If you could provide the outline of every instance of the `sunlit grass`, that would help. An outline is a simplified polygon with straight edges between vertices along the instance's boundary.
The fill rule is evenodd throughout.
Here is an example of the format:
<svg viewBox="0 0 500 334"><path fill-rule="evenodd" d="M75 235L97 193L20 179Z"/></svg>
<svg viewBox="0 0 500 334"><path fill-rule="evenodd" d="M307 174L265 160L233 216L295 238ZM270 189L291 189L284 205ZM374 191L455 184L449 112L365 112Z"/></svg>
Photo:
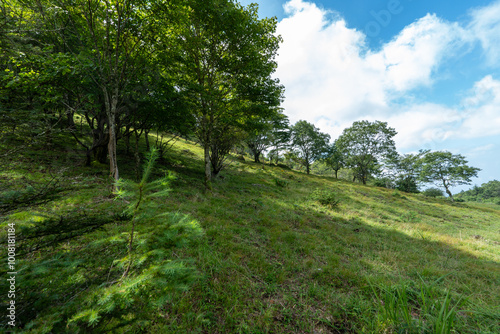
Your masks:
<svg viewBox="0 0 500 334"><path fill-rule="evenodd" d="M459 333L494 333L499 331L500 279L500 206L490 204L452 203L444 199L435 199L313 175L231 158L229 166L214 183L212 193L204 193L202 150L193 143L180 138L159 163L154 175L161 176L168 170L176 175L171 196L158 203L158 210L187 213L200 222L205 232L203 240L195 246L176 251L174 257L191 258L200 275L189 291L177 295L151 315L148 332L267 333L337 332L391 333L401 329L395 323L381 317L380 303L393 297L385 291L400 292L399 304L407 306L415 326L432 326L429 322L437 319L458 304L452 328ZM14 185L23 177L39 180L47 175L44 170L72 167L62 175L62 189L59 197L40 205L23 207L13 213L12 219L38 222L29 218L38 213L54 216L83 216L109 217L122 211L124 204L110 198L106 166L82 167L76 151L71 154L73 165L59 152L59 159L40 163L41 169L33 166L29 151L15 163L0 172L1 176ZM90 252L95 258L99 253L96 247L109 247L98 260L98 268L104 272L123 247L111 240L121 232L120 221L113 221L101 229L70 240L60 246L66 252L76 252L92 245ZM425 299L430 303L448 304L441 314L438 308L431 318L424 316L423 299L414 294L432 284L434 291ZM335 206L324 205L310 196L317 189L325 190L339 201ZM121 176L133 179L135 174L133 158L121 155ZM83 278L76 273L68 278L80 282ZM84 255L81 261L97 261ZM369 284L380 288L375 294ZM58 273L47 271L47 277ZM24 261L38 261L35 257Z"/></svg>

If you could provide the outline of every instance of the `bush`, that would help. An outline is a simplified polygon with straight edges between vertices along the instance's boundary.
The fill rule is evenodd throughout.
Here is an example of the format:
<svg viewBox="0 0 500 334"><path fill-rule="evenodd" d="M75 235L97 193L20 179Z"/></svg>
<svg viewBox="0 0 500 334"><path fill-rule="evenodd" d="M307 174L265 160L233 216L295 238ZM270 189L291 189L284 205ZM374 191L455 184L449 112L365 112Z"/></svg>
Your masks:
<svg viewBox="0 0 500 334"><path fill-rule="evenodd" d="M274 179L276 186L283 188L287 188L289 184L289 182L288 181L276 178Z"/></svg>
<svg viewBox="0 0 500 334"><path fill-rule="evenodd" d="M430 188L423 191L424 196L428 197L432 197L434 198L444 196L444 194L442 190L437 188Z"/></svg>
<svg viewBox="0 0 500 334"><path fill-rule="evenodd" d="M317 189L313 191L309 197L311 200L316 201L321 204L321 205L326 206L332 209L336 207L337 207L340 202L333 191L325 189Z"/></svg>
<svg viewBox="0 0 500 334"><path fill-rule="evenodd" d="M291 168L287 165L280 163L279 162L276 166L286 170L291 170Z"/></svg>
<svg viewBox="0 0 500 334"><path fill-rule="evenodd" d="M373 184L375 186L384 188L393 189L394 187L394 183L391 178L385 177L383 178L378 178L374 179Z"/></svg>

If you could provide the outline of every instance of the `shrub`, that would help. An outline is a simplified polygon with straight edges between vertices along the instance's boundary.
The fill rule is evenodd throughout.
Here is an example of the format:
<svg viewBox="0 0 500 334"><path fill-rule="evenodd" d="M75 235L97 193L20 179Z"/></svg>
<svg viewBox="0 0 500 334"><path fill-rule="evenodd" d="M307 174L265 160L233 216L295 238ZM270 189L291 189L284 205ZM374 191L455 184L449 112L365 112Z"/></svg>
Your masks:
<svg viewBox="0 0 500 334"><path fill-rule="evenodd" d="M430 188L423 191L424 196L429 197L434 197L432 198L444 196L444 194L442 190L437 188Z"/></svg>
<svg viewBox="0 0 500 334"><path fill-rule="evenodd" d="M373 184L375 186L384 188L393 189L394 187L394 183L391 178L385 177L383 178L378 178L374 179Z"/></svg>
<svg viewBox="0 0 500 334"><path fill-rule="evenodd" d="M317 189L313 191L309 197L311 200L316 201L322 205L325 206L329 207L333 209L333 208L337 207L340 202L341 201L337 199L336 195L333 191L325 189Z"/></svg>
<svg viewBox="0 0 500 334"><path fill-rule="evenodd" d="M279 164L278 162L277 167L279 167L286 170L291 170L291 168L287 165L280 163Z"/></svg>
<svg viewBox="0 0 500 334"><path fill-rule="evenodd" d="M274 179L276 186L284 188L287 188L289 184L289 182L288 181L276 178Z"/></svg>

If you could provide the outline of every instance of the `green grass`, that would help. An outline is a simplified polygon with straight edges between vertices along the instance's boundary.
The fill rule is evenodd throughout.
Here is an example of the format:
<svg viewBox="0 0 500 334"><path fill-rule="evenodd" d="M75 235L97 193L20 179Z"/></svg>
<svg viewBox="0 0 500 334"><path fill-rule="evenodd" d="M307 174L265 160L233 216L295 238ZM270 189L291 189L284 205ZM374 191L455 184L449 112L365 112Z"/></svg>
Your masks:
<svg viewBox="0 0 500 334"><path fill-rule="evenodd" d="M121 332L131 329L154 333L452 333L500 333L500 206L491 204L458 203L338 180L235 159L214 183L212 193L204 193L202 151L191 142L180 139L159 163L155 172L158 177L171 170L176 176L170 197L157 203L158 211L187 213L200 222L205 234L201 241L193 245L173 250L169 256L189 263L196 269L197 277L188 290L169 292L170 297L153 312L127 315L130 325L112 331ZM20 241L20 249L27 254L19 257L19 288L29 290L33 286L23 286L23 280L39 283L39 292L20 292L21 318L33 322L32 332L41 332L53 323L64 331L66 321L76 313L86 287L104 282L113 260L125 255L126 247L112 238L127 231L128 223L120 214L126 204L110 198L106 166L84 167L78 164L84 158L75 150L62 145L40 155L35 149L15 157L0 173L0 177L10 189L22 189L28 181L41 183L60 172L59 190L45 202L22 206L6 214L4 223L15 221L20 237L47 230L61 218L60 233ZM135 175L133 158L120 153L121 176L131 179ZM323 191L335 205L322 204L316 198ZM1 243L5 244L5 230L2 226ZM92 332L91 327L81 330Z"/></svg>

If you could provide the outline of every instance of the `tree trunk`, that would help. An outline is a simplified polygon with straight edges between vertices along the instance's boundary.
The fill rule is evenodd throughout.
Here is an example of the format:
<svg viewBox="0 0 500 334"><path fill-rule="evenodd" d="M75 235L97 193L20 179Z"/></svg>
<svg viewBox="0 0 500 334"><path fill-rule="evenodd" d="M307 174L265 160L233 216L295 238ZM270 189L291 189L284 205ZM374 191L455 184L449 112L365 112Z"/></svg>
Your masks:
<svg viewBox="0 0 500 334"><path fill-rule="evenodd" d="M260 152L258 153L254 153L254 162L259 163L260 163Z"/></svg>
<svg viewBox="0 0 500 334"><path fill-rule="evenodd" d="M210 146L207 140L204 144L204 152L205 172L205 189L207 190L211 190L211 178L212 174L211 170L210 151Z"/></svg>
<svg viewBox="0 0 500 334"><path fill-rule="evenodd" d="M335 178L338 179L338 170L334 170L335 172Z"/></svg>
<svg viewBox="0 0 500 334"><path fill-rule="evenodd" d="M91 151L92 153L91 149L86 149L86 158L85 167L90 167L91 165Z"/></svg>
<svg viewBox="0 0 500 334"><path fill-rule="evenodd" d="M131 136L130 129L130 125L127 125L126 128L124 136L126 147L126 153L127 155L130 154L130 134Z"/></svg>
<svg viewBox="0 0 500 334"><path fill-rule="evenodd" d="M144 129L145 137L146 147L146 151L149 152L150 150L149 133L150 130L148 129Z"/></svg>
<svg viewBox="0 0 500 334"><path fill-rule="evenodd" d="M140 164L139 145L140 137L141 133L138 132L137 129L134 129L135 139L135 147L134 154L136 165L135 164L136 176L136 180L139 181L141 176L140 169Z"/></svg>
<svg viewBox="0 0 500 334"><path fill-rule="evenodd" d="M103 88L108 122L109 135L108 150L110 168L110 175L113 180L112 191L114 192L117 190L116 183L119 179L119 173L117 161L117 157L116 122L116 118L118 99L118 89L116 88L114 89L110 100L108 93L106 88Z"/></svg>
<svg viewBox="0 0 500 334"><path fill-rule="evenodd" d="M453 203L454 201L454 199L452 194L450 190L449 189L449 188L444 179L443 180L443 185L445 188L446 192L450 198Z"/></svg>

